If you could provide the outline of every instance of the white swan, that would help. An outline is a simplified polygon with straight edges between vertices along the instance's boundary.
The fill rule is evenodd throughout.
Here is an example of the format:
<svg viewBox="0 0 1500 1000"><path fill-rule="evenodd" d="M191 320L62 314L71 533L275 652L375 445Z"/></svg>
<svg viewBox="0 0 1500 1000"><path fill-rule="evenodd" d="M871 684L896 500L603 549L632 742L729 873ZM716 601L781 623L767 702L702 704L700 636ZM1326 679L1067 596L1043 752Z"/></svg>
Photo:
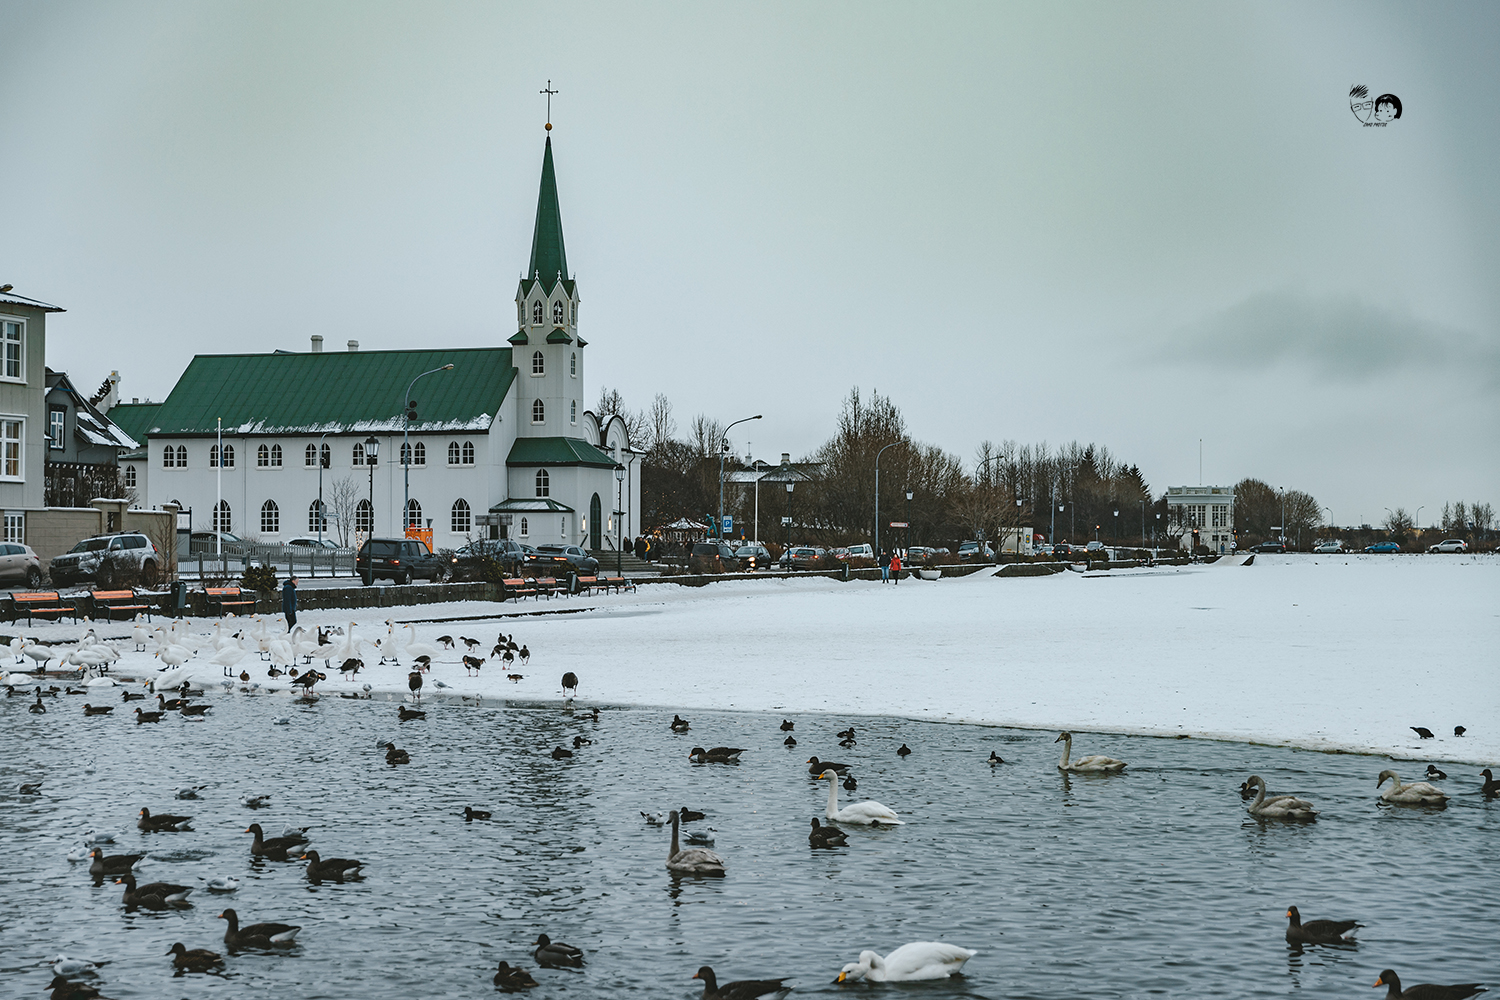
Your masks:
<svg viewBox="0 0 1500 1000"><path fill-rule="evenodd" d="M829 798L825 817L831 821L845 823L870 825L875 824L902 825L904 821L899 820L897 812L880 803L872 800L853 803L840 810L838 803L838 774L832 770L825 770L819 777L830 781Z"/></svg>
<svg viewBox="0 0 1500 1000"><path fill-rule="evenodd" d="M1077 773L1108 773L1119 772L1127 766L1126 762L1101 755L1084 756L1070 763L1072 736L1071 732L1062 732L1054 742L1064 742L1064 748L1058 768L1060 771Z"/></svg>
<svg viewBox="0 0 1500 1000"><path fill-rule="evenodd" d="M725 874L725 867L722 858L713 851L700 848L679 849L679 813L674 809L669 816L672 829L672 835L666 867L673 872L684 874L721 876Z"/></svg>
<svg viewBox="0 0 1500 1000"><path fill-rule="evenodd" d="M872 982L929 980L947 978L959 972L965 963L978 952L974 950L939 942L914 942L902 946L883 957L871 950L861 951L858 962L845 965L835 981L841 983L848 980L864 980Z"/></svg>
<svg viewBox="0 0 1500 1000"><path fill-rule="evenodd" d="M1416 782L1409 784L1403 784L1395 772L1389 769L1380 772L1377 785L1378 788L1389 778L1392 783L1391 787L1383 790L1381 794L1382 800L1393 804L1414 805L1440 805L1446 803L1448 796L1436 787L1426 782Z"/></svg>
<svg viewBox="0 0 1500 1000"><path fill-rule="evenodd" d="M1247 805L1247 812L1261 818L1303 820L1313 820L1316 815L1312 802L1289 795L1266 799L1266 784L1260 776L1252 776L1245 782L1246 788L1258 786L1259 793L1255 801Z"/></svg>
<svg viewBox="0 0 1500 1000"><path fill-rule="evenodd" d="M418 642L414 627L409 624L402 626L410 632L409 641L405 648L408 657L414 660L425 655L430 661L437 661L440 651L429 645Z"/></svg>

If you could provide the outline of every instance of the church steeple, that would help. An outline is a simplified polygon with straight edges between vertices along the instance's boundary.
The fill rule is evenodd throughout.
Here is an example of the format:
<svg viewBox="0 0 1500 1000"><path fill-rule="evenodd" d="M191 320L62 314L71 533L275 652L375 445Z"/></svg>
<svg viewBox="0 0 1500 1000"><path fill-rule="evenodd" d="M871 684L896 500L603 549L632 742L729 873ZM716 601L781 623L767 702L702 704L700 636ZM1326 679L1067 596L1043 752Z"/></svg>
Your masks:
<svg viewBox="0 0 1500 1000"><path fill-rule="evenodd" d="M550 134L546 140L533 242L526 278L538 278L549 292L559 277L566 279L568 274L550 139Z"/></svg>

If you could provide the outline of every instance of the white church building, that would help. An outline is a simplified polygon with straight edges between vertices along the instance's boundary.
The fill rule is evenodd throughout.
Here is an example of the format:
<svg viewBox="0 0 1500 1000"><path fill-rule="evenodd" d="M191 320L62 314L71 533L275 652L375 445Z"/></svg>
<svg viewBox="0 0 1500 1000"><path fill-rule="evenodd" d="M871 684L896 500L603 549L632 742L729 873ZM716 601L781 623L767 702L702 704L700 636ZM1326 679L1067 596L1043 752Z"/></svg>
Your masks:
<svg viewBox="0 0 1500 1000"><path fill-rule="evenodd" d="M640 460L619 417L602 424L585 406L586 341L578 335L579 292L567 267L550 136L546 142L530 260L515 297L519 330L502 347L361 352L353 340L343 352L325 352L317 335L307 353L197 355L163 403L116 406L147 447L121 461L121 479L148 507L172 502L192 510L192 530L220 530L270 543L310 534L336 535L335 483L359 538L431 530L433 548L456 548L472 538L508 536L533 545L559 543L612 549L616 537L639 534Z"/></svg>

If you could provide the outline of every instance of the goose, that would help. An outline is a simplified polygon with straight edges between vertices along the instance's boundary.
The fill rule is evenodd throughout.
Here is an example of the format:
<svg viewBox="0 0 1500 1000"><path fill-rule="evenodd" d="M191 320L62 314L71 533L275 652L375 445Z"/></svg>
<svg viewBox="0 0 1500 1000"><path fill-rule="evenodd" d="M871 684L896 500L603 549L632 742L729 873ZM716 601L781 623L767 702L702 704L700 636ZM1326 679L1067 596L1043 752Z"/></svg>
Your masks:
<svg viewBox="0 0 1500 1000"><path fill-rule="evenodd" d="M682 822L693 822L702 820L706 818L705 812L692 810L687 807L680 807L678 811Z"/></svg>
<svg viewBox="0 0 1500 1000"><path fill-rule="evenodd" d="M1402 783L1394 770L1381 771L1376 786L1381 787L1388 778L1392 781L1391 787L1383 790L1381 794L1382 800L1393 804L1412 805L1440 805L1446 803L1448 796L1432 785L1426 782Z"/></svg>
<svg viewBox="0 0 1500 1000"><path fill-rule="evenodd" d="M689 758L697 763L739 763L738 756L745 751L741 748L717 747L706 750L700 747L694 747L690 753Z"/></svg>
<svg viewBox="0 0 1500 1000"><path fill-rule="evenodd" d="M226 909L218 914L218 918L228 920L228 925L224 939L226 946L232 949L243 947L263 948L274 946L293 946L295 936L303 928L299 926L272 922L256 923L240 929L237 912L233 909Z"/></svg>
<svg viewBox="0 0 1500 1000"><path fill-rule="evenodd" d="M1117 773L1127 766L1126 762L1101 755L1086 756L1070 763L1072 736L1071 732L1062 732L1054 742L1064 742L1064 748L1061 760L1057 766L1060 771L1078 773Z"/></svg>
<svg viewBox="0 0 1500 1000"><path fill-rule="evenodd" d="M1420 984L1402 990L1400 980L1394 971L1387 969L1381 972L1373 986L1387 985L1388 989L1386 996L1387 1000L1399 1000L1404 997L1410 1000L1462 1000L1486 991L1480 983L1448 985Z"/></svg>
<svg viewBox="0 0 1500 1000"><path fill-rule="evenodd" d="M164 695L158 693L159 711L164 713L170 711L180 710L187 702L183 699L178 698L166 699Z"/></svg>
<svg viewBox="0 0 1500 1000"><path fill-rule="evenodd" d="M500 961L495 975L493 979L494 985L503 992L515 992L537 986L537 981L527 972L520 968L514 968L504 961Z"/></svg>
<svg viewBox="0 0 1500 1000"><path fill-rule="evenodd" d="M830 791L826 813L827 820L836 822L869 825L879 824L890 825L902 825L904 821L899 820L897 813L881 803L871 800L854 803L841 809L838 805L838 785L836 772L827 769L819 778L829 780Z"/></svg>
<svg viewBox="0 0 1500 1000"><path fill-rule="evenodd" d="M533 956L540 966L551 968L572 967L581 967L584 963L584 953L577 947L560 942L552 942L548 936L544 933L539 935L535 942L536 948Z"/></svg>
<svg viewBox="0 0 1500 1000"><path fill-rule="evenodd" d="M689 731L690 725L688 721L681 718L680 715L675 714L670 726L672 731L678 733L683 733Z"/></svg>
<svg viewBox="0 0 1500 1000"><path fill-rule="evenodd" d="M1323 919L1309 921L1303 924L1297 906L1290 906L1286 914L1290 922L1285 935L1289 944L1340 944L1353 943L1343 936L1352 930L1364 926L1355 921L1329 920Z"/></svg>
<svg viewBox="0 0 1500 1000"><path fill-rule="evenodd" d="M206 713L214 706L207 704L190 704L184 703L179 710L182 717L188 721L205 721Z"/></svg>
<svg viewBox="0 0 1500 1000"><path fill-rule="evenodd" d="M842 774L849 770L850 764L821 761L815 756L806 761L809 765L808 773L815 777L820 777L824 771L832 770Z"/></svg>
<svg viewBox="0 0 1500 1000"><path fill-rule="evenodd" d="M113 706L93 706L88 703L84 703L84 716L97 716L106 715L113 712Z"/></svg>
<svg viewBox="0 0 1500 1000"><path fill-rule="evenodd" d="M165 955L173 956L174 967L180 970L196 972L201 972L222 964L222 958L218 953L205 949L196 949L188 950L183 943L179 942L173 945Z"/></svg>
<svg viewBox="0 0 1500 1000"><path fill-rule="evenodd" d="M406 764L410 764L410 757L408 752L397 748L394 744L390 744L387 749L386 760L388 764L393 766Z"/></svg>
<svg viewBox="0 0 1500 1000"><path fill-rule="evenodd" d="M786 977L776 979L735 981L719 985L714 970L708 966L702 966L692 978L704 981L704 990L701 1000L762 1000L762 998L773 998L779 1000L791 992L792 988L783 985Z"/></svg>
<svg viewBox="0 0 1500 1000"><path fill-rule="evenodd" d="M127 908L138 907L155 910L165 909L174 904L187 905L187 898L194 891L193 887L157 882L139 886L133 872L127 871L114 881L125 886L122 901Z"/></svg>
<svg viewBox="0 0 1500 1000"><path fill-rule="evenodd" d="M225 894L237 891L240 885L239 880L229 876L222 876L205 880L204 888L213 893Z"/></svg>
<svg viewBox="0 0 1500 1000"><path fill-rule="evenodd" d="M140 830L147 832L178 832L186 829L191 817L168 814L162 814L154 816L150 813L149 808L144 807L140 810L137 825Z"/></svg>
<svg viewBox="0 0 1500 1000"><path fill-rule="evenodd" d="M289 835L266 839L260 823L252 823L244 832L254 834L251 850L252 856L266 856L278 860L289 860L287 856L288 852L295 849L299 850L309 841L304 833L293 833Z"/></svg>
<svg viewBox="0 0 1500 1000"><path fill-rule="evenodd" d="M666 866L673 873L691 875L722 876L726 873L723 859L713 851L700 848L680 849L679 838L680 815L674 810L668 815L672 830L672 834Z"/></svg>
<svg viewBox="0 0 1500 1000"><path fill-rule="evenodd" d="M1429 764L1427 767L1425 777L1429 780L1445 780L1447 776L1446 773L1437 768L1435 765Z"/></svg>
<svg viewBox="0 0 1500 1000"><path fill-rule="evenodd" d="M136 724L149 723L159 723L164 713L160 711L155 711L149 712L139 708L135 709Z"/></svg>
<svg viewBox="0 0 1500 1000"><path fill-rule="evenodd" d="M412 658L426 657L429 661L436 659L439 655L439 650L432 646L418 642L414 627L410 624L403 626L409 633L409 640L406 646L406 654Z"/></svg>
<svg viewBox="0 0 1500 1000"><path fill-rule="evenodd" d="M120 875L132 869L134 865L146 856L144 853L106 856L102 850L96 847L88 848L88 856L93 859L89 867L90 875L99 881L105 877Z"/></svg>
<svg viewBox="0 0 1500 1000"><path fill-rule="evenodd" d="M1500 780L1495 779L1490 768L1485 768L1480 774L1486 779L1481 787L1481 791L1485 796L1490 797L1500 795Z"/></svg>
<svg viewBox="0 0 1500 1000"><path fill-rule="evenodd" d="M1315 819L1316 813L1311 802L1289 795L1266 798L1266 786L1264 780L1253 774L1247 781L1247 786L1259 788L1257 798L1246 808L1249 813L1259 818L1299 820L1310 820Z"/></svg>
<svg viewBox="0 0 1500 1000"><path fill-rule="evenodd" d="M323 860L316 850L308 850L300 858L309 862L306 871L307 878L314 883L327 880L342 883L347 878L357 878L364 863L355 859L332 858Z"/></svg>
<svg viewBox="0 0 1500 1000"><path fill-rule="evenodd" d="M826 849L845 846L847 842L847 834L843 831L834 827L822 826L815 816L811 822L811 831L809 835L809 845L815 849Z"/></svg>
<svg viewBox="0 0 1500 1000"><path fill-rule="evenodd" d="M464 817L466 821L483 820L489 820L493 814L489 811L477 810L465 805L464 810Z"/></svg>
<svg viewBox="0 0 1500 1000"><path fill-rule="evenodd" d="M426 712L421 710L409 709L403 704L398 705L398 720L402 722L412 720L424 720L426 717Z"/></svg>
<svg viewBox="0 0 1500 1000"><path fill-rule="evenodd" d="M915 942L901 946L883 957L871 950L861 951L858 962L845 965L834 982L842 983L848 980L864 980L872 982L933 980L947 978L959 972L965 963L976 954L974 950L939 942Z"/></svg>

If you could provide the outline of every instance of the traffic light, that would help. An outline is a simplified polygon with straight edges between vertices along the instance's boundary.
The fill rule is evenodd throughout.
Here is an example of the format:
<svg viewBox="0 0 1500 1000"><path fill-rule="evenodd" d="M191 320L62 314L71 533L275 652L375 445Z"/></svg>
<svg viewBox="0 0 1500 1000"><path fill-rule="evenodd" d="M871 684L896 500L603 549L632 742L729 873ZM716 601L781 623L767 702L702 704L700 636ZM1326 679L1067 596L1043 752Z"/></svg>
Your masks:
<svg viewBox="0 0 1500 1000"><path fill-rule="evenodd" d="M418 420L417 408L417 401L413 400L408 400L405 417L408 423L414 422Z"/></svg>

